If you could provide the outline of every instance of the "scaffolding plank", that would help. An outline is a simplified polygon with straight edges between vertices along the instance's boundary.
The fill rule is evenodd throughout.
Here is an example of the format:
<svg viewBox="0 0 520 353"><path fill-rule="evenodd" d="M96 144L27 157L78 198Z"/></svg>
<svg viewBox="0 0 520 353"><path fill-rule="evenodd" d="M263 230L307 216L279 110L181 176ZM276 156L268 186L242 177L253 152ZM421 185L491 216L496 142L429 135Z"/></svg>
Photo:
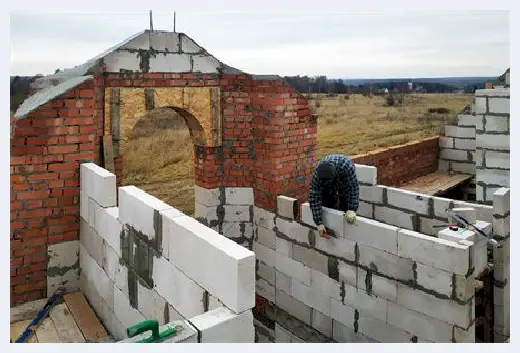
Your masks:
<svg viewBox="0 0 520 353"><path fill-rule="evenodd" d="M82 292L75 292L64 296L64 299L67 306L72 314L77 325L81 331L87 342L97 342L105 338L107 335L106 331L87 302Z"/></svg>
<svg viewBox="0 0 520 353"><path fill-rule="evenodd" d="M85 339L77 325L75 321L66 304L62 303L54 307L50 312L50 316L56 328L59 337L61 342L66 343L86 343Z"/></svg>
<svg viewBox="0 0 520 353"><path fill-rule="evenodd" d="M37 328L35 331L37 339L39 343L60 343L61 341L58 334L57 330L51 318L47 316L43 321Z"/></svg>
<svg viewBox="0 0 520 353"><path fill-rule="evenodd" d="M21 334L22 334L27 327L32 321L32 319L28 320L24 320L11 323L10 330L10 337L13 343ZM38 342L37 338L33 332L30 337L26 342L27 343L36 343Z"/></svg>
<svg viewBox="0 0 520 353"><path fill-rule="evenodd" d="M37 315L38 311L42 309L45 305L48 299L44 298L26 303L10 308L10 322L14 322L23 320L32 319Z"/></svg>

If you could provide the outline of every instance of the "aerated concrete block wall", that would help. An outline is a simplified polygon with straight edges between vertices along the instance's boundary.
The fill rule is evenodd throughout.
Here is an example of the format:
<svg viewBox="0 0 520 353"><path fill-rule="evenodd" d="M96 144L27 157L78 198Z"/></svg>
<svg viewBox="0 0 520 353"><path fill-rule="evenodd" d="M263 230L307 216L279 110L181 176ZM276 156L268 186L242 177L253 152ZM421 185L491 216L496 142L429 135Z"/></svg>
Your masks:
<svg viewBox="0 0 520 353"><path fill-rule="evenodd" d="M493 194L493 230L495 237L502 245L502 247L493 251L493 261L494 291L493 295L494 305L494 342L504 342L509 339L510 335L510 188L500 188Z"/></svg>
<svg viewBox="0 0 520 353"><path fill-rule="evenodd" d="M476 137L476 193L477 202L485 204L492 204L495 191L502 187L510 187L510 88L495 88L495 89L476 90L476 113L481 115L481 120L477 128Z"/></svg>
<svg viewBox="0 0 520 353"><path fill-rule="evenodd" d="M254 194L253 188L239 187L223 187L212 189L206 189L195 185L195 217L198 221L237 243L249 249L252 247L253 231L253 216Z"/></svg>
<svg viewBox="0 0 520 353"><path fill-rule="evenodd" d="M419 232L432 236L436 236L440 228L434 228L434 226L448 223L448 215L445 210L449 208L460 207L466 207L475 208L477 215L476 219L484 222L491 223L493 214L493 206L485 205L420 194L397 188L389 187L377 184L378 178L378 170L374 167L356 164L357 172L360 189L360 202L358 211L359 215L402 228Z"/></svg>
<svg viewBox="0 0 520 353"><path fill-rule="evenodd" d="M126 337L125 329L145 319L157 319L161 326L179 319L198 333L194 337L185 337L187 341L204 342L254 342L253 320L251 310L254 305L255 282L254 277L255 257L253 253L154 197L133 186L120 187L116 195L116 176L93 163L81 164L80 229L79 259L81 271L80 281L81 287L90 303L113 336L120 341ZM233 322L238 323L239 330L231 332L219 327L234 326ZM216 330L222 335L213 335Z"/></svg>

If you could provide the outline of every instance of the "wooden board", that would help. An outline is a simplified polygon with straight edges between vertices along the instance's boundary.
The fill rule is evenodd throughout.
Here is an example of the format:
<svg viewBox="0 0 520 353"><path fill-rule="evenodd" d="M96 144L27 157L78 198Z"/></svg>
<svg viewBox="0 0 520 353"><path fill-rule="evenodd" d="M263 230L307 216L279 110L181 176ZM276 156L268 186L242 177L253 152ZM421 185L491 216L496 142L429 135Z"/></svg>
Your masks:
<svg viewBox="0 0 520 353"><path fill-rule="evenodd" d="M27 327L32 321L32 319L28 320L24 320L11 323L10 337L13 343L21 334L22 334ZM33 333L30 338L25 342L27 343L36 343L38 342L37 338Z"/></svg>
<svg viewBox="0 0 520 353"><path fill-rule="evenodd" d="M103 141L104 163L104 168L111 172L111 173L115 174L114 152L113 146L112 137L111 135L107 135L103 136Z"/></svg>
<svg viewBox="0 0 520 353"><path fill-rule="evenodd" d="M87 302L82 292L75 292L64 296L64 300L73 316L74 319L87 342L98 342L106 337L107 333L104 328Z"/></svg>
<svg viewBox="0 0 520 353"><path fill-rule="evenodd" d="M13 322L23 320L32 319L37 316L38 311L42 309L45 305L48 299L45 298L25 303L21 305L10 308L10 322Z"/></svg>
<svg viewBox="0 0 520 353"><path fill-rule="evenodd" d="M414 179L400 186L401 189L407 190L427 195L433 195L431 196L441 195L446 192L468 181L474 177L474 175L462 174L451 174L446 171L436 171L436 172Z"/></svg>
<svg viewBox="0 0 520 353"><path fill-rule="evenodd" d="M68 309L66 304L62 303L53 308L50 313L50 316L56 328L59 337L61 342L66 343L85 343L85 339L82 334L75 322L73 316Z"/></svg>
<svg viewBox="0 0 520 353"><path fill-rule="evenodd" d="M35 329L37 339L39 343L59 343L60 339L58 333L54 324L50 317L46 317L40 325Z"/></svg>

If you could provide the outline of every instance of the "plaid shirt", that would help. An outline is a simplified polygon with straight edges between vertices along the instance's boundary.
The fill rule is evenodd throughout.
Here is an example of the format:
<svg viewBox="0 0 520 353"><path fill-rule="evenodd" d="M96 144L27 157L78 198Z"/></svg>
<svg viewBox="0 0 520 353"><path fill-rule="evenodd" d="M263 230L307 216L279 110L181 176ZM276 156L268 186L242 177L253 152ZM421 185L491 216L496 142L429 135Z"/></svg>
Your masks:
<svg viewBox="0 0 520 353"><path fill-rule="evenodd" d="M343 155L330 155L323 158L320 163L325 161L330 162L334 165L338 173L332 185L326 185L321 182L316 173L316 168L314 168L309 192L309 202L314 221L318 225L322 224L322 193L325 188L333 188L326 191L332 193L333 195L338 194L341 212L349 210L357 211L359 204L359 188L355 166L351 159Z"/></svg>

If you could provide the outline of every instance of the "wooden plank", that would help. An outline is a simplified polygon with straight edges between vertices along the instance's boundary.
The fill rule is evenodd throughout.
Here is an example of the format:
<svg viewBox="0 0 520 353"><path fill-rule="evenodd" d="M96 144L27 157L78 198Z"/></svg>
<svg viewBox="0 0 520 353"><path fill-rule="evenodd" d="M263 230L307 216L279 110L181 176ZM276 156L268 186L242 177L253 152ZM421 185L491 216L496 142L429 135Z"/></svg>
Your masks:
<svg viewBox="0 0 520 353"><path fill-rule="evenodd" d="M82 334L75 321L66 304L62 303L54 307L50 312L50 316L56 328L59 337L61 342L66 343L85 343L85 339Z"/></svg>
<svg viewBox="0 0 520 353"><path fill-rule="evenodd" d="M103 136L103 141L104 163L104 168L111 172L111 173L115 174L114 152L112 140L112 136L110 135L107 135Z"/></svg>
<svg viewBox="0 0 520 353"><path fill-rule="evenodd" d="M36 336L39 343L60 343L61 341L58 334L57 330L51 318L50 317L46 317L41 324L37 327L36 332Z"/></svg>
<svg viewBox="0 0 520 353"><path fill-rule="evenodd" d="M13 342L22 334L27 327L32 321L32 319L28 320L24 320L11 323L10 337L12 341ZM36 335L33 333L30 337L26 342L27 343L37 343L38 341Z"/></svg>
<svg viewBox="0 0 520 353"><path fill-rule="evenodd" d="M12 322L24 320L31 319L31 320L35 318L39 310L41 310L45 305L48 299L45 298L25 303L21 305L10 308L10 322Z"/></svg>
<svg viewBox="0 0 520 353"><path fill-rule="evenodd" d="M106 337L107 333L106 331L87 302L82 292L75 292L64 296L65 301L77 324L87 342L97 342Z"/></svg>

